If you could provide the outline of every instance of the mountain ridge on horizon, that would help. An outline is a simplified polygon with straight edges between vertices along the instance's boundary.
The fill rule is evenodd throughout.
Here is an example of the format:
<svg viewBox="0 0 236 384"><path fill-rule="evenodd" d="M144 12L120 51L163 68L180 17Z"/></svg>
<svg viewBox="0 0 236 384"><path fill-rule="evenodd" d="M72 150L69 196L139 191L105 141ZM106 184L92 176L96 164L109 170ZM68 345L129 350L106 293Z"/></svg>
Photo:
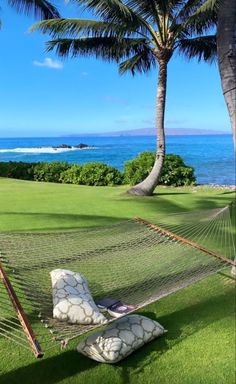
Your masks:
<svg viewBox="0 0 236 384"><path fill-rule="evenodd" d="M90 136L108 136L112 137L129 136L156 136L156 129L154 128L143 128L139 129L123 130L110 132L94 133L89 133L73 134L67 135L67 137L71 137ZM230 131L209 130L205 129L183 128L167 128L166 131L166 136L182 136L205 135L219 135L230 134Z"/></svg>

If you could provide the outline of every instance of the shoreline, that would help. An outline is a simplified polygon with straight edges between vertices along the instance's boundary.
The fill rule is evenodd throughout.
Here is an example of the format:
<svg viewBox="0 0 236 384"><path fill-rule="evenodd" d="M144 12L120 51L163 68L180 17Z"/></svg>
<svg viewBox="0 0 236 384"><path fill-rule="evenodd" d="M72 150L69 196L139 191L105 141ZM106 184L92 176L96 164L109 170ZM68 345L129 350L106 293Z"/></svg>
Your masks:
<svg viewBox="0 0 236 384"><path fill-rule="evenodd" d="M211 184L197 184L196 187L208 187L208 188L210 187L214 189L227 189L233 191L231 192L236 191L236 185L231 185L219 184L215 184L209 183Z"/></svg>
<svg viewBox="0 0 236 384"><path fill-rule="evenodd" d="M177 186L173 186L161 185L161 184L156 187L159 188L157 187L172 188L176 188L174 189L183 188L188 188L195 189L208 188L217 189L228 190L232 192L236 192L236 185L217 184L208 183L210 184L199 184L193 185Z"/></svg>

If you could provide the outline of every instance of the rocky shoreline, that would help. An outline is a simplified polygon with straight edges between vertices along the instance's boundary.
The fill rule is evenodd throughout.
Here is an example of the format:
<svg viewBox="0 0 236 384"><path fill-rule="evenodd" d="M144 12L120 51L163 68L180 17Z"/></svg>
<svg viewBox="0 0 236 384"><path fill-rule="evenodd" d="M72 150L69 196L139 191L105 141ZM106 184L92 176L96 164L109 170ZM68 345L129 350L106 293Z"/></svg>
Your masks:
<svg viewBox="0 0 236 384"><path fill-rule="evenodd" d="M93 147L93 146L82 143L75 145L62 144L57 146L52 146L53 149L74 149L72 148L82 149L89 148Z"/></svg>
<svg viewBox="0 0 236 384"><path fill-rule="evenodd" d="M231 192L236 192L236 185L215 184L196 184L198 185L188 186L187 185L186 188L191 188L193 190L191 191L196 191L200 189L209 188L221 190L227 190ZM181 188L179 189L185 188L184 186L177 187L171 186L160 185L161 187L168 188L172 188L176 189Z"/></svg>
<svg viewBox="0 0 236 384"><path fill-rule="evenodd" d="M202 188L206 187L209 188L209 187L213 189L220 189L225 190L225 189L233 192L235 191L236 193L236 185L231 185L215 184L199 184L192 188L199 188L204 187Z"/></svg>

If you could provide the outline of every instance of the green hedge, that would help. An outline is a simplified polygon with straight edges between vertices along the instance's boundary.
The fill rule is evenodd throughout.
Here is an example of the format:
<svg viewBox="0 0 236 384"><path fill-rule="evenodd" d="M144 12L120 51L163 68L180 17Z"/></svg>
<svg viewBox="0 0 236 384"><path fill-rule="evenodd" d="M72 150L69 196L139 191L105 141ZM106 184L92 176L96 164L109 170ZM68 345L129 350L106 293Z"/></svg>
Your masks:
<svg viewBox="0 0 236 384"><path fill-rule="evenodd" d="M194 169L186 165L183 160L179 155L168 154L165 158L164 164L161 177L159 181L159 184L171 186L179 186L196 184L196 179L194 175ZM125 183L128 184L134 185L144 180L148 175L153 167L156 156L154 152L143 152L136 158L125 163L124 178Z"/></svg>
<svg viewBox="0 0 236 384"><path fill-rule="evenodd" d="M49 182L64 183L88 185L95 185L100 186L113 185L123 184L123 174L117 169L102 163L93 162L82 165L71 164L64 162L45 162L35 163L13 162L0 162L0 177L5 177L36 181Z"/></svg>
<svg viewBox="0 0 236 384"><path fill-rule="evenodd" d="M53 162L49 163L45 162L41 162L34 165L34 172L33 170L34 178L32 178L36 181L53 182L60 182L61 173L66 171L66 170L70 169L71 165L65 162L61 162L57 161L59 162Z"/></svg>
<svg viewBox="0 0 236 384"><path fill-rule="evenodd" d="M150 172L153 166L155 159L155 153L151 152L143 152L136 158L125 163L124 174L115 168L102 163L92 162L82 165L74 164L70 164L66 162L45 162L35 163L13 162L0 162L0 177L5 177L29 180L49 182L76 184L98 186L126 184L134 185L143 180ZM171 154L166 156L162 174L159 184L178 186L196 184L193 168L186 165L180 156Z"/></svg>
<svg viewBox="0 0 236 384"><path fill-rule="evenodd" d="M8 162L0 162L0 176L3 177L20 179L27 180L34 180L34 168L37 164L38 163L33 163L15 162L12 161Z"/></svg>
<svg viewBox="0 0 236 384"><path fill-rule="evenodd" d="M61 173L60 181L64 183L70 183L75 184L96 186L113 185L118 185L123 183L123 176L121 172L115 168L102 163L91 162L83 165L74 165L65 171Z"/></svg>
<svg viewBox="0 0 236 384"><path fill-rule="evenodd" d="M70 168L62 172L61 172L59 181L63 183L78 184L79 184L80 179L80 175L82 167L83 166L79 165L73 164Z"/></svg>

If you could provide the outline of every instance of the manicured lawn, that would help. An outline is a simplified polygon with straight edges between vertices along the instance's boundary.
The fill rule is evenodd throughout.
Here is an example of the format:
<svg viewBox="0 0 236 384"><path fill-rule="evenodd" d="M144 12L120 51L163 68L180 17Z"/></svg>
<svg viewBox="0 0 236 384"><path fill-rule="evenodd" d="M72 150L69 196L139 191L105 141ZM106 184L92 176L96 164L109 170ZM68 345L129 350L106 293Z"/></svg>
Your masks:
<svg viewBox="0 0 236 384"><path fill-rule="evenodd" d="M125 194L127 187L93 187L47 183L30 182L21 180L6 179L0 178L0 213L1 217L0 224L0 230L39 230L62 229L102 225L138 216L155 221L158 217L175 212L206 209L219 207L223 207L232 201L234 197L234 193L222 190L203 187L167 188L163 187L157 188L158 195L151 197L131 197Z"/></svg>
<svg viewBox="0 0 236 384"><path fill-rule="evenodd" d="M151 305L139 312L158 320L169 332L162 338L156 340L144 347L122 362L113 366L96 363L74 352L75 343L62 353L56 350L52 351L43 359L38 361L30 354L4 339L0 338L0 384L39 383L111 384L141 383L150 384L161 383L196 384L200 383L213 384L234 384L235 333L234 328L235 303L234 298L234 285L230 278L218 274ZM153 197L140 198L127 196L124 187L88 187L28 182L16 180L0 179L0 231L65 229L106 224L137 216L154 221L164 215L175 212L221 207L232 201L234 194L228 191L203 187L169 188L158 188L158 194Z"/></svg>

